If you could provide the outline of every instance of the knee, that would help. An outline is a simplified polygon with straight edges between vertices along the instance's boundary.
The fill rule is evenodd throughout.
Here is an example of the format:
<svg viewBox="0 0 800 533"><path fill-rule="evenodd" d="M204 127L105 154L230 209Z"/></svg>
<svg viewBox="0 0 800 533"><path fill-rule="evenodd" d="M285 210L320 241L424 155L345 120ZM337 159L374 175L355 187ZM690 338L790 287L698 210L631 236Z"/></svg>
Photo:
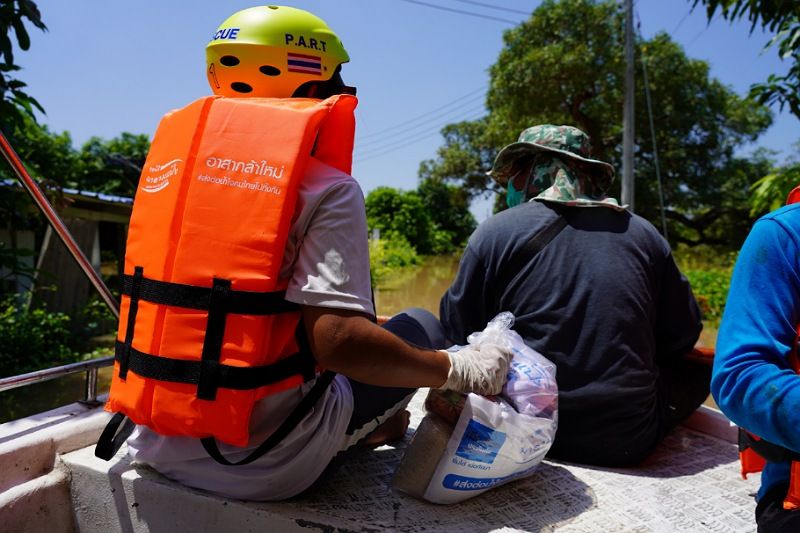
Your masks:
<svg viewBox="0 0 800 533"><path fill-rule="evenodd" d="M432 313L424 308L413 307L402 310L400 314L406 314L420 324L425 331L430 341L431 348L442 349L452 344L448 342L442 325L438 318Z"/></svg>

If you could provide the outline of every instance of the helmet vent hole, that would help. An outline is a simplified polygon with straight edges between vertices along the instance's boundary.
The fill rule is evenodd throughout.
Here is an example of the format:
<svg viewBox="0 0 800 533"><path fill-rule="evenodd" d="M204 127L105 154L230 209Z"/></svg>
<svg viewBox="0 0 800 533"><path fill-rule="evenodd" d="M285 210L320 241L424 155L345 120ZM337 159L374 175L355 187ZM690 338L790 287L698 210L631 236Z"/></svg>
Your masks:
<svg viewBox="0 0 800 533"><path fill-rule="evenodd" d="M225 55L220 58L220 63L225 66L232 67L238 65L241 61L235 56L229 55Z"/></svg>
<svg viewBox="0 0 800 533"><path fill-rule="evenodd" d="M253 87L248 84L241 82L235 82L231 84L231 87L234 91L242 93L249 93L253 91Z"/></svg>
<svg viewBox="0 0 800 533"><path fill-rule="evenodd" d="M281 70L276 67L269 65L264 65L259 67L259 71L263 74L269 76L277 76L281 74Z"/></svg>

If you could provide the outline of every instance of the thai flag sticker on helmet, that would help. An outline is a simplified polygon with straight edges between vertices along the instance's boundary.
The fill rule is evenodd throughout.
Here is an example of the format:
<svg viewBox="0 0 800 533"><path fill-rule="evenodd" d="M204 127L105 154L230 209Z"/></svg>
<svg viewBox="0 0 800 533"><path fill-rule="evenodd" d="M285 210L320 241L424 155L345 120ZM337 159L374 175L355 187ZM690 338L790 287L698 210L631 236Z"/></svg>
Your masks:
<svg viewBox="0 0 800 533"><path fill-rule="evenodd" d="M291 53L287 53L288 65L288 72L294 72L321 75L322 73L322 68L321 57L303 54Z"/></svg>

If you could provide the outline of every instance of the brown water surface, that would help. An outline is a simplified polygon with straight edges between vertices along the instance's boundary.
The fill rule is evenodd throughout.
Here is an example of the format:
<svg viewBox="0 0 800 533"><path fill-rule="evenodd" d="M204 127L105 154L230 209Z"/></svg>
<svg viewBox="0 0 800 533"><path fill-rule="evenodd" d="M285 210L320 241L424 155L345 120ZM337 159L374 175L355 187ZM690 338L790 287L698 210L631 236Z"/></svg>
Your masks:
<svg viewBox="0 0 800 533"><path fill-rule="evenodd" d="M428 310L437 316L439 315L439 301L454 279L457 270L459 256L434 256L426 259L424 264L399 274L376 288L375 293L376 308L379 315L392 315L404 309L411 307L420 307Z"/></svg>

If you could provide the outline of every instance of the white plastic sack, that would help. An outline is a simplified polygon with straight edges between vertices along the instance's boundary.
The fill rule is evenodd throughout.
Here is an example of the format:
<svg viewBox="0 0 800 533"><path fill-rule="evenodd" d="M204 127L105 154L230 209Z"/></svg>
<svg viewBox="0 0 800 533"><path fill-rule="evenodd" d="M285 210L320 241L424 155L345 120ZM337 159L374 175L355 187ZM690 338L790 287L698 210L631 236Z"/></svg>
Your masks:
<svg viewBox="0 0 800 533"><path fill-rule="evenodd" d="M478 346L485 338L497 343L498 335L513 348L514 356L503 393L494 399L468 394L454 427L438 415L429 413L418 428L397 471L394 485L399 489L432 502L443 504L459 502L482 493L491 488L530 475L542 460L552 444L557 426L557 390L554 364L524 344L520 336L512 330L513 314L505 312L492 319L484 331L470 335L468 343ZM433 391L439 401L459 397L458 393Z"/></svg>

